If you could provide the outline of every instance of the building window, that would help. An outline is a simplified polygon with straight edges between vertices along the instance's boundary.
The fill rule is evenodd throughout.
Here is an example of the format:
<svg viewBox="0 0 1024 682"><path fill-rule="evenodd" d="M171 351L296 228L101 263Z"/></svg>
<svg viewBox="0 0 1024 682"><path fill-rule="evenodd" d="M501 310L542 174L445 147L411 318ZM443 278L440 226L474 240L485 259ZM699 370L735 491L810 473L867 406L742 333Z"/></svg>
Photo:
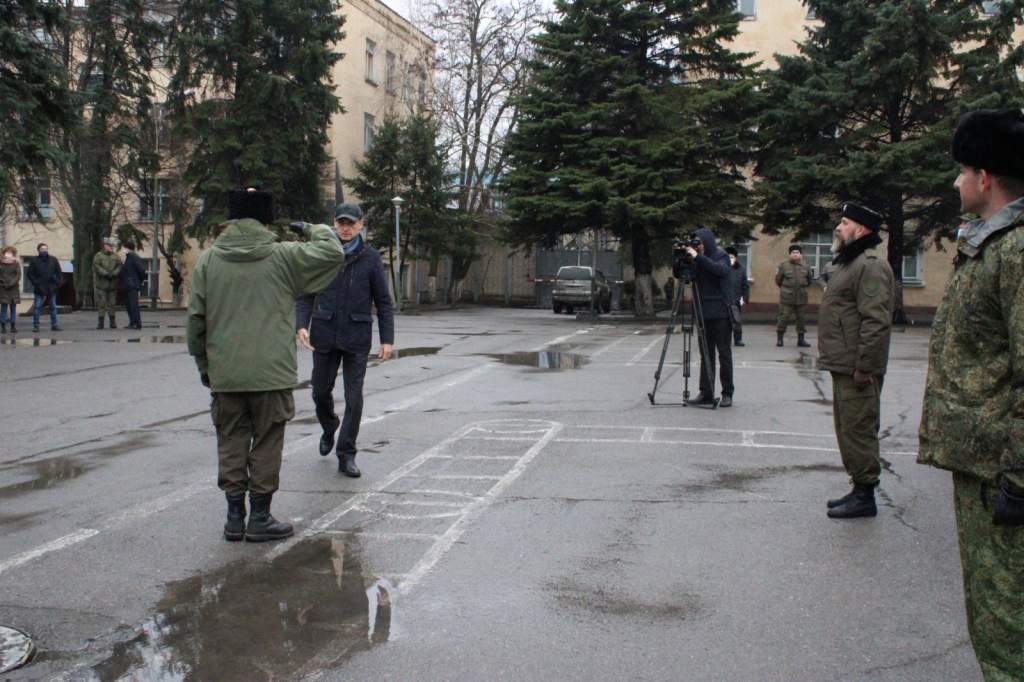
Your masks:
<svg viewBox="0 0 1024 682"><path fill-rule="evenodd" d="M376 85L375 59L376 47L376 43L368 38L366 41L366 56L365 79L372 84Z"/></svg>
<svg viewBox="0 0 1024 682"><path fill-rule="evenodd" d="M406 68L403 79L403 99L407 104L411 104L413 100L414 87L413 84L413 67L410 66Z"/></svg>
<svg viewBox="0 0 1024 682"><path fill-rule="evenodd" d="M918 248L912 253L903 255L902 272L902 279L904 284L917 285L923 285L923 252Z"/></svg>
<svg viewBox="0 0 1024 682"><path fill-rule="evenodd" d="M397 58L395 54L389 51L386 54L386 70L385 83L387 92L393 94L397 91L397 80L398 76L397 69Z"/></svg>
<svg viewBox="0 0 1024 682"><path fill-rule="evenodd" d="M166 179L159 179L157 183L157 190L154 197L153 180L149 180L139 191L139 209L138 218L142 221L151 221L155 220L154 201L159 210L160 222L166 222L166 209L168 204L170 185L170 181Z"/></svg>
<svg viewBox="0 0 1024 682"><path fill-rule="evenodd" d="M742 15L743 19L752 19L756 18L756 0L737 0L737 11Z"/></svg>
<svg viewBox="0 0 1024 682"><path fill-rule="evenodd" d="M372 150L375 122L375 116L364 112L364 152L368 153Z"/></svg>
<svg viewBox="0 0 1024 682"><path fill-rule="evenodd" d="M738 241L733 244L737 251L737 259L746 275L749 278L751 274L751 250L752 244L749 242Z"/></svg>
<svg viewBox="0 0 1024 682"><path fill-rule="evenodd" d="M808 6L805 18L807 20L816 20L817 18L816 13L816 9Z"/></svg>
<svg viewBox="0 0 1024 682"><path fill-rule="evenodd" d="M21 293L31 295L34 293L33 287L28 278L28 269L34 257L29 257L23 256L21 259L22 274Z"/></svg>
<svg viewBox="0 0 1024 682"><path fill-rule="evenodd" d="M24 221L37 221L41 219L45 221L52 217L51 194L50 180L48 175L41 175L35 178L24 179L22 185L22 210L19 218Z"/></svg>
<svg viewBox="0 0 1024 682"><path fill-rule="evenodd" d="M140 259L144 266L146 273L141 283L139 292L140 298L149 298L153 295L150 289L150 279L152 258L144 258L140 256ZM160 260L157 259L157 280L159 277Z"/></svg>
<svg viewBox="0 0 1024 682"><path fill-rule="evenodd" d="M813 269L813 276L818 277L827 270L831 263L832 257L831 247L834 233L830 230L820 230L813 233L801 243L802 249L802 259L804 263Z"/></svg>
<svg viewBox="0 0 1024 682"><path fill-rule="evenodd" d="M427 80L425 72L422 70L418 70L417 77L418 75L418 101L420 106L422 107L426 106L427 100Z"/></svg>
<svg viewBox="0 0 1024 682"><path fill-rule="evenodd" d="M982 14L985 16L993 16L998 13L1004 0L987 0L982 2Z"/></svg>

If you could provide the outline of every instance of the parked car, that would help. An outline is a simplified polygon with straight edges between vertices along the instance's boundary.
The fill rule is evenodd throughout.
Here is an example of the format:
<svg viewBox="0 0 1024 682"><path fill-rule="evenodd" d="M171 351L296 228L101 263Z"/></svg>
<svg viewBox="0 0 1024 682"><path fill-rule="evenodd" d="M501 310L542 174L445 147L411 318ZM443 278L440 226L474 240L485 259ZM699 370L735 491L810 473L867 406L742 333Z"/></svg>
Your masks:
<svg viewBox="0 0 1024 682"><path fill-rule="evenodd" d="M574 312L574 308L584 308L589 309L591 300L591 290L593 284L594 309L608 313L611 309L611 291L607 280L603 274L588 266L562 266L556 276L552 299L553 310L555 314L559 314L564 310L570 314Z"/></svg>

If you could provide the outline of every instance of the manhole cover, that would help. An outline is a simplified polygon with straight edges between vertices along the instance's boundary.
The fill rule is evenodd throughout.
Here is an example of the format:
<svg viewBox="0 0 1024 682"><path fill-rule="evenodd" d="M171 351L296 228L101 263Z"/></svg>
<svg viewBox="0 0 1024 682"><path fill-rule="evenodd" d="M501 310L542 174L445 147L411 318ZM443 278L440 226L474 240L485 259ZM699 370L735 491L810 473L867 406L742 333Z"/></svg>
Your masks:
<svg viewBox="0 0 1024 682"><path fill-rule="evenodd" d="M0 625L0 673L5 673L25 665L31 658L35 650L34 644L28 636L16 629Z"/></svg>

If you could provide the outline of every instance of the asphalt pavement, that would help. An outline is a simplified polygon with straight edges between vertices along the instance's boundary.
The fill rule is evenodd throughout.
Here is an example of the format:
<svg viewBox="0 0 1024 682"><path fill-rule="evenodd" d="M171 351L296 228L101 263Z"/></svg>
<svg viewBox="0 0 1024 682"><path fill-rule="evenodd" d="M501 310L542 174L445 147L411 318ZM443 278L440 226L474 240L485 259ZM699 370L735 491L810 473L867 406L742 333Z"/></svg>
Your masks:
<svg viewBox="0 0 1024 682"><path fill-rule="evenodd" d="M296 524L295 538L272 544L228 543L221 536L225 505L216 483L215 437L208 413L209 399L185 347L183 313L144 314L144 330L92 330L95 317L83 312L62 317L63 332L6 336L0 355L0 624L30 634L38 650L32 662L2 680L981 680L966 633L949 475L914 463L927 356L928 329L896 330L882 400L883 475L877 519L828 520L824 501L849 489L833 435L830 378L816 366L816 348L775 347L773 327L747 325L744 348L735 349L735 406L714 410L682 406L684 339L673 334L655 403L649 400L666 326L608 318L581 320L543 310L467 308L400 315L397 322L397 360L370 363L359 455L360 479L340 477L334 457L320 457L309 383L311 357L300 351L296 417L287 430L281 489L274 499L274 514ZM694 359L690 388L695 395L699 363Z"/></svg>

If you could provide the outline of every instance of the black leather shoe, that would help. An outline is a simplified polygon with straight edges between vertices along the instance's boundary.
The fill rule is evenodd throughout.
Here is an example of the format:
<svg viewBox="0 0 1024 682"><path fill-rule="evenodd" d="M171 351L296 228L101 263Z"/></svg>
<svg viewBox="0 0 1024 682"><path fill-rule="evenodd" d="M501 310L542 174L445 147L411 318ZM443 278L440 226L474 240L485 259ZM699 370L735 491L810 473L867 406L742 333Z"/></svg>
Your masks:
<svg viewBox="0 0 1024 682"><path fill-rule="evenodd" d="M804 333L798 333L798 340L797 347L803 347L808 348L812 345L806 341Z"/></svg>
<svg viewBox="0 0 1024 682"><path fill-rule="evenodd" d="M724 408L725 407L730 407L733 405L732 396L729 394L723 394L720 401L719 406Z"/></svg>
<svg viewBox="0 0 1024 682"><path fill-rule="evenodd" d="M272 494L258 494L250 492L250 516L245 532L245 540L249 542L262 542L282 539L292 536L294 531L292 525L275 519L270 513Z"/></svg>
<svg viewBox="0 0 1024 682"><path fill-rule="evenodd" d="M352 478L358 478L361 476L361 472L355 463L355 454L339 454L339 473Z"/></svg>
<svg viewBox="0 0 1024 682"><path fill-rule="evenodd" d="M686 402L693 404L699 405L704 404L712 404L715 400L709 395L701 392L693 399Z"/></svg>
<svg viewBox="0 0 1024 682"><path fill-rule="evenodd" d="M743 339L738 339L734 341L734 345L737 347L744 347L745 343L741 340Z"/></svg>
<svg viewBox="0 0 1024 682"><path fill-rule="evenodd" d="M331 453L334 446L335 437L335 433L338 427L339 426L334 426L330 431L325 430L319 442L319 454L322 456L326 456Z"/></svg>
<svg viewBox="0 0 1024 682"><path fill-rule="evenodd" d="M245 518L246 514L245 503L245 492L237 495L226 494L226 498L228 507L227 516L227 520L224 527L224 536L227 541L240 541L244 539L245 533Z"/></svg>
<svg viewBox="0 0 1024 682"><path fill-rule="evenodd" d="M874 496L874 487L856 484L848 500L828 510L827 515L831 518L844 519L848 518L871 517L877 516L877 508Z"/></svg>

